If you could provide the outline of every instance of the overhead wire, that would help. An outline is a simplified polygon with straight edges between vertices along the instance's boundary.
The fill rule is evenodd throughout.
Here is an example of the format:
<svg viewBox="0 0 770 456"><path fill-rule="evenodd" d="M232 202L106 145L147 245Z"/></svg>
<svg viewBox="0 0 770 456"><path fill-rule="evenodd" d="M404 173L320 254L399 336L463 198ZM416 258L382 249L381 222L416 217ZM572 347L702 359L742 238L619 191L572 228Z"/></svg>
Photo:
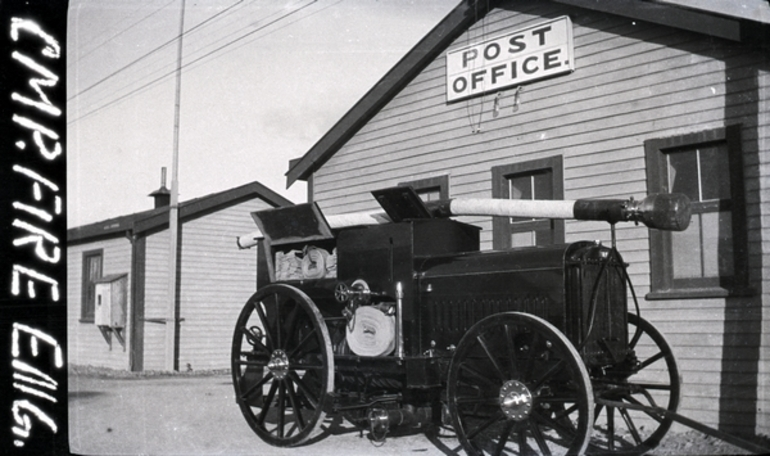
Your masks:
<svg viewBox="0 0 770 456"><path fill-rule="evenodd" d="M317 2L317 0L312 0L311 2L296 9L276 19L217 48L197 58L182 65L180 69L184 69L210 56L251 36L278 22L299 12ZM127 98L148 88L162 80L174 74L178 70L172 70L134 89L127 93L72 120L67 122L68 125L88 117Z"/></svg>
<svg viewBox="0 0 770 456"><path fill-rule="evenodd" d="M172 68L176 71L176 63L170 62L159 66L145 62L145 65L135 68L134 71L141 71L144 69L148 69L140 79L130 81L118 88L113 88L107 95L96 101L92 104L99 104L109 99L114 99L115 93L119 93L125 90L131 90L135 89L140 91L147 85L137 86L141 81L150 79L155 75ZM182 36L186 37L197 30L214 23L215 19L220 19L226 15L231 15L236 12L235 7L245 4L241 0L236 4L226 10L202 22L195 27L185 32ZM172 43L181 37L178 36L142 56L139 60L145 60L158 52L164 47ZM277 11L266 16L251 24L257 24L262 23L271 17L275 16ZM238 29L226 36L231 36L239 33L243 30L252 27L249 25ZM126 65L120 70L115 72L113 77L128 69L132 65ZM219 28L229 27L233 21ZM197 50L192 52L192 56L201 51ZM159 82L157 79L150 82L154 81ZM154 69L148 70L153 67L154 65Z"/></svg>
<svg viewBox="0 0 770 456"><path fill-rule="evenodd" d="M146 73L138 80L129 81L127 84L117 89L113 88L107 96L93 104L98 104L105 100L110 99L120 101L114 97L115 92L120 92L124 90L130 90L128 96L141 92L155 84L159 83L165 78L177 71L176 63L169 63L156 66L153 70ZM278 13L274 12L255 22L248 26L242 27L234 32L234 34L251 27L254 24L259 24L272 17ZM158 78L155 78L137 87L137 83L141 84L141 81L145 81L162 72L167 71ZM149 64L144 67L149 68L153 65ZM198 49L192 54L199 53ZM141 71L141 67L136 70ZM265 27L269 26L270 24L265 25ZM184 36L188 35L185 32ZM172 67L174 69L169 71ZM149 57L149 52L147 56Z"/></svg>
<svg viewBox="0 0 770 456"><path fill-rule="evenodd" d="M68 98L67 101L70 101L79 96L91 90L145 59L180 39L181 35L177 35L177 36L167 41L148 52L136 59L116 70L94 83L77 93ZM203 27L214 20L226 13L236 6L243 3L245 0L240 0L232 5L184 32L184 35L188 35Z"/></svg>
<svg viewBox="0 0 770 456"><path fill-rule="evenodd" d="M254 39L254 40L245 42L233 48L228 49L221 54L214 58L220 58L230 52L234 51L259 39L264 38L277 32L296 23L318 14L324 11L329 8L336 6L344 0L338 0L334 3L330 4L311 13L307 15L286 23L279 27L277 27Z"/></svg>
<svg viewBox="0 0 770 456"><path fill-rule="evenodd" d="M91 49L83 54L77 56L77 59L71 59L68 63L67 68L69 68L81 60L94 52L100 48L110 43L114 39L130 30L139 24L147 20L167 7L177 0L171 0L166 4L146 15L134 23L102 41ZM101 36L112 30L109 27L92 38L92 41L98 41ZM123 22L129 20L132 14L124 16L113 28ZM147 4L142 4L133 10L135 12L147 8Z"/></svg>
<svg viewBox="0 0 770 456"><path fill-rule="evenodd" d="M93 105L97 105L107 100L114 98L116 93L120 93L126 90L131 90L154 75L171 68L176 68L176 63L166 59L160 52L181 37L176 35L174 38L148 52L131 64L125 66L111 75L111 79L119 75L126 71L131 70L142 75L141 77L135 79L127 78L121 78L120 87L110 86L109 92L99 99L92 102ZM207 27L214 23L221 23L223 18L235 15L237 19L225 23L224 27L228 27L238 21L237 14L240 10L236 9L240 6L248 5L250 3L239 0L237 4L232 5L227 11L223 11L198 24L181 35L186 38L190 35ZM272 13L257 21L258 23L276 14ZM243 27L238 29L232 33L237 33L249 27ZM155 62L149 59L153 57L157 57ZM187 51L188 56L191 52Z"/></svg>
<svg viewBox="0 0 770 456"><path fill-rule="evenodd" d="M231 37L238 35L244 30L252 27L256 27L280 13L280 10L272 13L259 20L250 22L250 24L219 37L215 40L206 44L195 50L189 53L189 57L193 57L208 52L207 49L210 49L218 45L218 43L225 42ZM304 2L301 0L290 6L294 7L297 6ZM269 32L264 35L259 36L266 36L273 32ZM314 3L318 0L314 0L310 3ZM232 51L229 48L227 52ZM237 49L241 46L239 46L234 49ZM250 40L245 43L251 42Z"/></svg>

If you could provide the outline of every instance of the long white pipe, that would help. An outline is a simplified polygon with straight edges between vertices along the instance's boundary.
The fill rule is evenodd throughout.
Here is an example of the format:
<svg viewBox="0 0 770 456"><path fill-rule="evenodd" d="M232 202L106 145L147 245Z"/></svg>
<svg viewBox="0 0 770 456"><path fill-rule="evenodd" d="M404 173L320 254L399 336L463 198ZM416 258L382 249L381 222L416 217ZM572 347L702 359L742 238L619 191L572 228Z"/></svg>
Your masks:
<svg viewBox="0 0 770 456"><path fill-rule="evenodd" d="M613 223L620 221L641 222L651 228L679 231L686 229L689 224L691 215L690 203L686 196L678 194L652 194L641 200L535 200L472 198L458 198L428 203L429 209L434 215L440 217L463 216L479 216L590 220L601 220ZM382 211L372 211L326 216L330 228L335 229L357 226L391 223L391 219ZM237 243L240 248L248 248L254 246L262 235L258 230L238 238Z"/></svg>
<svg viewBox="0 0 770 456"><path fill-rule="evenodd" d="M452 199L449 206L451 214L459 216L497 216L558 219L569 219L574 218L574 211L575 201L565 200L523 200L476 198L458 199Z"/></svg>
<svg viewBox="0 0 770 456"><path fill-rule="evenodd" d="M566 219L574 217L574 201L553 201L515 200L472 198L463 199L457 198L450 201L449 207L452 216L498 216L544 218L561 218ZM381 210L340 214L325 216L331 230L357 226L374 225L391 223L391 219ZM258 239L264 237L259 229L236 238L238 247L243 249L252 247L257 244Z"/></svg>

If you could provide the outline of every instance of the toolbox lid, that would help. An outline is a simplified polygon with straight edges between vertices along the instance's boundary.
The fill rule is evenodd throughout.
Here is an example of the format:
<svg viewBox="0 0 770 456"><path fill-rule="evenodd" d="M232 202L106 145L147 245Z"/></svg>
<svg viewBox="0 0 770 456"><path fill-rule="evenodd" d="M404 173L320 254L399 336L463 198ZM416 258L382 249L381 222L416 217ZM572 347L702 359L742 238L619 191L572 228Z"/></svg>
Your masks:
<svg viewBox="0 0 770 456"><path fill-rule="evenodd" d="M393 222L397 223L405 220L433 218L425 204L416 192L412 186L399 186L377 190L371 192L382 208Z"/></svg>
<svg viewBox="0 0 770 456"><path fill-rule="evenodd" d="M278 245L319 240L333 239L331 228L316 203L307 203L298 205L253 212L252 216L266 240L272 245Z"/></svg>

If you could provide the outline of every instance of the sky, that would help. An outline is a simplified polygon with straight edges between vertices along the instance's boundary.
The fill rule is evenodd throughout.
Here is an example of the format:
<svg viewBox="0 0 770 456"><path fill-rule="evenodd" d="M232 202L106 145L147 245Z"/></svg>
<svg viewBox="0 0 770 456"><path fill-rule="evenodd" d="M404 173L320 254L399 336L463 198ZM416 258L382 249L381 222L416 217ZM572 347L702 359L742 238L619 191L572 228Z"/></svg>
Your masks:
<svg viewBox="0 0 770 456"><path fill-rule="evenodd" d="M307 201L304 181L285 188L289 160L303 156L388 70L456 6L460 0L185 0L179 119L179 201L183 201L257 181L296 203ZM149 194L161 186L161 167L167 167L167 185L170 189L174 142L176 74L182 0L70 0L67 55L67 80L68 228L153 208Z"/></svg>

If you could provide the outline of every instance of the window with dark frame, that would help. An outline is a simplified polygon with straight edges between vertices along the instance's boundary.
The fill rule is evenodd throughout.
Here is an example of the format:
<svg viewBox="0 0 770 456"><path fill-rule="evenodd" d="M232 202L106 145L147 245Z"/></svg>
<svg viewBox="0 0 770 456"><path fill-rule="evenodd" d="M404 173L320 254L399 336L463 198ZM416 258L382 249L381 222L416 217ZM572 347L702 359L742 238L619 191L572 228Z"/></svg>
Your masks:
<svg viewBox="0 0 770 456"><path fill-rule="evenodd" d="M493 185L493 198L507 199L556 200L563 199L563 160L561 155L549 158L493 167L492 171ZM505 217L495 217L493 221L493 248L498 249L537 245L550 245L564 242L564 221L560 220Z"/></svg>
<svg viewBox="0 0 770 456"><path fill-rule="evenodd" d="M690 226L683 232L650 231L651 264L651 290L648 299L716 297L747 293L747 241L740 126L736 125L677 137L645 141L645 149L648 172L648 189L650 193L667 192L685 194L691 200L692 216Z"/></svg>
<svg viewBox="0 0 770 456"><path fill-rule="evenodd" d="M82 290L81 317L81 321L93 321L95 308L95 294L96 281L102 277L103 267L103 250L95 250L83 253Z"/></svg>
<svg viewBox="0 0 770 456"><path fill-rule="evenodd" d="M411 186L424 202L434 201L449 198L449 177L445 175L435 177L404 182L397 184L400 186Z"/></svg>

